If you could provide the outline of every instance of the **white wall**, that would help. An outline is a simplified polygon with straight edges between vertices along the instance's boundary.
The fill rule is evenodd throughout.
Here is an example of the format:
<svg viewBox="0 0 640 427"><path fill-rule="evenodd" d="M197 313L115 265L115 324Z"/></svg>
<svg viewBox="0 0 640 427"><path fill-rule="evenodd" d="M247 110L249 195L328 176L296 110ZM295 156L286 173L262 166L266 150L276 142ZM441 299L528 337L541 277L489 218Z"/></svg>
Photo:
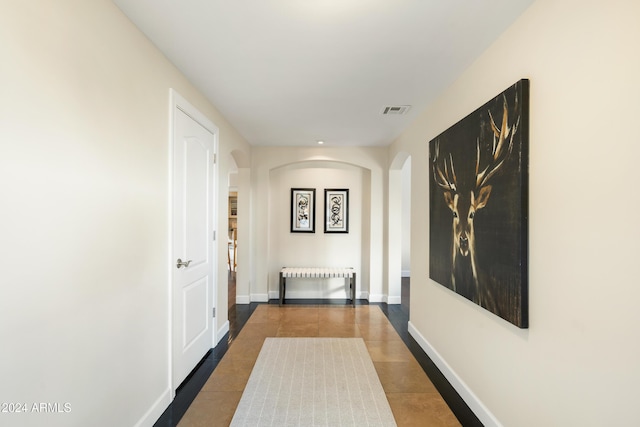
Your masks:
<svg viewBox="0 0 640 427"><path fill-rule="evenodd" d="M399 151L389 156L388 177L388 194L386 200L387 221L385 225L387 240L385 244L384 253L386 270L385 272L388 284L388 294L385 301L389 304L401 304L402 282L403 275L409 276L410 236L410 186L410 157L410 153Z"/></svg>
<svg viewBox="0 0 640 427"><path fill-rule="evenodd" d="M411 158L408 158L404 164L401 173L402 191L401 236L402 236L401 249L401 268L403 277L410 277L411 265L410 255L411 255L410 247L411 241Z"/></svg>
<svg viewBox="0 0 640 427"><path fill-rule="evenodd" d="M306 264L293 266L313 266L312 262L324 264L337 262L332 250L344 243L346 248L358 251L347 256L348 263L359 268L358 287L359 297L367 298L371 301L381 301L387 292L383 278L384 211L383 206L386 184L386 149L376 148L346 148L324 147L299 148L287 147L253 147L252 159L252 258L255 264L248 298L253 301L265 301L278 296L278 270L290 262ZM347 188L353 187L353 215L349 235L324 235L322 206L324 198L323 188ZM289 200L291 187L307 187L316 188L317 218L315 235L291 234L289 224ZM320 290L320 285L309 293L295 287L295 283L292 296L305 297L313 298ZM330 297L338 297L339 293L331 293ZM340 266L349 266L340 259Z"/></svg>
<svg viewBox="0 0 640 427"><path fill-rule="evenodd" d="M565 0L538 0L391 146L390 157L400 150L412 153L412 238L411 330L487 425L524 426L567 426L640 425L640 414L636 408L637 388L640 381L640 337L639 283L636 270L640 229L634 225L640 205L635 188L640 147L635 124L639 115L640 35L640 3L634 0L591 1ZM522 331L430 280L428 269L428 141L522 77L531 79L530 130L529 329Z"/></svg>
<svg viewBox="0 0 640 427"><path fill-rule="evenodd" d="M248 150L248 146L220 115L110 1L35 0L27 2L2 2L0 9L0 191L0 254L2 293L0 300L0 402L51 403L69 403L70 413L0 414L0 424L16 426L112 426L151 425L165 408L169 398L169 310L168 215L169 89L173 87L220 127L220 177L226 177L226 154L233 149ZM221 212L226 212L226 180L218 179ZM226 286L225 255L220 256L218 271ZM217 301L226 301L226 287L222 286ZM225 303L218 314L224 323L227 317ZM218 228L225 229L226 216L221 214ZM225 241L218 251L223 255Z"/></svg>

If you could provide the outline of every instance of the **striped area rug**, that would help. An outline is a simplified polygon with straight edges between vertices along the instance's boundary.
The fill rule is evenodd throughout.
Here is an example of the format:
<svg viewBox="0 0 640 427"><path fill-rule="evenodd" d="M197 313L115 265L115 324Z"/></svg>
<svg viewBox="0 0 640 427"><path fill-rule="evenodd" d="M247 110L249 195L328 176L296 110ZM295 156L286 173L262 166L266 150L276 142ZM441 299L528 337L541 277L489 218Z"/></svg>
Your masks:
<svg viewBox="0 0 640 427"><path fill-rule="evenodd" d="M361 338L266 338L235 413L230 426L396 426L389 404L364 342Z"/></svg>

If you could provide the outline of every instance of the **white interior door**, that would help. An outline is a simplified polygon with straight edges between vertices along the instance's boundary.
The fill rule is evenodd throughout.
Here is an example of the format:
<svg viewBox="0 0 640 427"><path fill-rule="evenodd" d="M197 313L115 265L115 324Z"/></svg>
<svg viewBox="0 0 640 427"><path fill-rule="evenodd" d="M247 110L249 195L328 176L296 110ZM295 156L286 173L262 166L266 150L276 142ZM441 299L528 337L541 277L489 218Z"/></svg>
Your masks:
<svg viewBox="0 0 640 427"><path fill-rule="evenodd" d="M179 105L175 105L173 113L173 181L172 244L172 381L174 391L213 345L214 336L213 313L216 286L215 281L214 239L215 193L214 155L217 135L184 112Z"/></svg>

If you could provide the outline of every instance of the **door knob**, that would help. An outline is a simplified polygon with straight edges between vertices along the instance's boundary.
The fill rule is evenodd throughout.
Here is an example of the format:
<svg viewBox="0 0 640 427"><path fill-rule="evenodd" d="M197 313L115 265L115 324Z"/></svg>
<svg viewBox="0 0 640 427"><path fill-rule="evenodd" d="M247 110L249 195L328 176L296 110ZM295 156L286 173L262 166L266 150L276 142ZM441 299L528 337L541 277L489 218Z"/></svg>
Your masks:
<svg viewBox="0 0 640 427"><path fill-rule="evenodd" d="M184 261L182 261L179 257L177 260L177 268L186 267L188 267L192 260Z"/></svg>

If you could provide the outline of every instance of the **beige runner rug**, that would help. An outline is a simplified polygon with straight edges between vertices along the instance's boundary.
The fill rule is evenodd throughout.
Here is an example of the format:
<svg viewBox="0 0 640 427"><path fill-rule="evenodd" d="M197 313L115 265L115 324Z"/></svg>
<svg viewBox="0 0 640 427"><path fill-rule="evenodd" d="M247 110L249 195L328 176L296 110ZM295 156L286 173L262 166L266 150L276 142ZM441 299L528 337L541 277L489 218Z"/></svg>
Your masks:
<svg viewBox="0 0 640 427"><path fill-rule="evenodd" d="M230 426L396 426L389 404L364 342L361 338L266 338L235 413Z"/></svg>

